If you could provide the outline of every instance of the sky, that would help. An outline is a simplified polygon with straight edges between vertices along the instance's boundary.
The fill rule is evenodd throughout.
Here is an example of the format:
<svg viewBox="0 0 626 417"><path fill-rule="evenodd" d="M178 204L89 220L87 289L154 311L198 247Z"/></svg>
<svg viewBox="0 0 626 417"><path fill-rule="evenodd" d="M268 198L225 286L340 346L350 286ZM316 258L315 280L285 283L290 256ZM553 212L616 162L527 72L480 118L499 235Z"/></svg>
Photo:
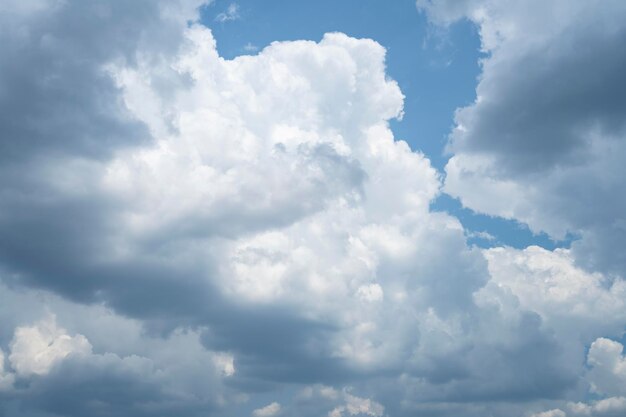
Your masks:
<svg viewBox="0 0 626 417"><path fill-rule="evenodd" d="M0 417L165 416L196 417L618 417L626 415L626 168L626 3L619 0L375 0L265 1L142 0L0 0L0 408Z"/></svg>

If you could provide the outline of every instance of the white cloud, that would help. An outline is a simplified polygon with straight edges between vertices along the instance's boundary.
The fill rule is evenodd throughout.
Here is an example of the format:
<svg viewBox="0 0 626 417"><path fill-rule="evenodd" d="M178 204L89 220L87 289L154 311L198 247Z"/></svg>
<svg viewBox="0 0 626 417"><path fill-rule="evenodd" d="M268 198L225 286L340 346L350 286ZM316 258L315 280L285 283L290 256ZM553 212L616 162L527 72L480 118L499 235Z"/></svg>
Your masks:
<svg viewBox="0 0 626 417"><path fill-rule="evenodd" d="M366 301L374 302L375 301L379 301L383 299L384 294L382 288L379 284L370 284L368 285L363 285L358 288L357 292L357 296Z"/></svg>
<svg viewBox="0 0 626 417"><path fill-rule="evenodd" d="M236 369L234 363L234 358L232 354L224 353L217 353L214 358L214 363L215 361L216 366L221 372L224 376L229 377L235 375Z"/></svg>
<svg viewBox="0 0 626 417"><path fill-rule="evenodd" d="M274 402L264 407L257 409L255 409L252 413L254 417L270 417L278 415L281 411L281 406L278 402Z"/></svg>
<svg viewBox="0 0 626 417"><path fill-rule="evenodd" d="M569 403L568 406L569 411L567 416L577 417L581 416L602 417L618 417L623 415L626 410L626 397L610 397L608 398L602 399L588 404L580 402L576 403Z"/></svg>
<svg viewBox="0 0 626 417"><path fill-rule="evenodd" d="M473 309L473 295L489 278L481 251L466 247L464 232L458 220L444 214L429 212L430 202L439 192L439 177L426 158L392 136L387 120L401 115L403 97L396 83L385 76L384 49L372 40L356 40L341 34L328 34L318 43L301 41L274 43L255 56L224 60L217 55L214 41L207 28L190 27L183 51L171 65L170 78L190 76L193 81L168 100L161 100L154 65L140 64L138 69L118 68L114 70L130 109L158 136L155 146L120 152L107 168L103 186L127 207L121 218L127 243L176 238L174 258L186 247L185 259L213 263L210 278L228 299L250 306L288 306L297 314L341 329L307 347L307 351L346 361L352 368L372 371L400 367L408 360L427 363L436 374L439 366L431 363L431 354L415 347L421 337L417 331L426 312L457 331L454 350L468 343L459 322L462 310ZM147 112L141 102L153 103ZM162 120L170 120L173 128L164 125Z"/></svg>
<svg viewBox="0 0 626 417"><path fill-rule="evenodd" d="M485 231L467 231L466 234L468 238L480 239L483 240L492 242L496 240L495 236Z"/></svg>
<svg viewBox="0 0 626 417"><path fill-rule="evenodd" d="M559 409L552 409L554 410L550 410L533 414L531 417L566 417L566 416L565 412Z"/></svg>
<svg viewBox="0 0 626 417"><path fill-rule="evenodd" d="M483 251L466 247L464 230L455 217L429 211L430 202L439 193L440 178L425 157L394 138L387 121L401 115L403 97L396 83L385 76L384 48L370 40L356 40L341 34L327 34L320 43L302 41L275 43L257 54L226 61L218 56L210 30L194 25L186 30L181 52L169 61L139 60L138 67L110 66L129 108L154 134L155 142L139 148L117 150L114 159L102 164L100 192L124 209L112 213L120 227L110 231L98 255L106 261L149 260L156 247L162 262L197 266L190 278L177 278L176 285L187 284L201 293L208 281L227 302L247 308L286 308L291 314L335 329L321 338L304 336L302 351L289 351L301 361L312 357L339 360L348 368L364 373L405 371L421 389L419 400L439 399L442 383L450 396L482 397L505 390L536 389L533 378L540 378L556 391L580 370L578 361L565 364L585 347L577 341L562 360L555 356L561 345L549 333L557 328L572 342L580 335L570 327L573 304L580 303L579 312L593 327L596 298L619 298L619 284L611 292L601 291L601 275L589 275L574 268L566 252L528 251L532 269L523 269L514 252L487 252L488 270ZM259 363L286 359L257 355L244 337L225 335L214 336L229 351L245 350L247 361L236 362L227 354L219 354L212 360L223 377L251 373ZM526 277L540 282L544 269L556 272L554 282L565 289L568 274L578 278L572 296L564 301L561 320L547 311L550 299L534 301L524 285ZM346 395L345 403L335 406L336 413L383 413L376 403ZM520 300L502 317L491 312L493 303L507 304L509 296ZM507 285L511 294L485 290L475 295L489 280L491 271L492 286ZM526 369L526 381L517 381L518 367ZM485 357L499 357L482 367ZM280 366L296 367L293 361Z"/></svg>
<svg viewBox="0 0 626 417"><path fill-rule="evenodd" d="M599 338L592 343L587 356L587 362L591 369L588 373L587 378L591 384L591 390L597 394L608 395L626 395L626 358L623 354L623 344L606 338Z"/></svg>
<svg viewBox="0 0 626 417"><path fill-rule="evenodd" d="M430 204L440 191L441 179L426 157L393 136L388 120L402 116L403 94L385 70L385 49L376 42L333 33L318 41L275 42L255 55L228 60L219 56L211 30L188 22L193 4L161 4L157 11L146 1L149 29L132 42L122 35L123 52L85 57L103 77L113 76L119 91L107 81L101 101L114 103L123 121L131 120L146 129L112 129L114 137L136 144L132 147L95 139L105 150L95 156L79 146L87 136L80 126L65 130L34 116L55 139L74 131L80 151L60 139L42 142L68 145L62 158L51 158L32 172L26 164L17 171L30 173L24 188L21 175L3 176L14 191L1 201L0 231L2 245L2 279L44 288L91 305L78 306L52 297L47 299L74 334L46 321L16 329L8 361L19 375L32 377L32 388L23 398L68 387L64 372L72 372L85 394L68 400L79 415L92 415L94 404L109 411L118 404L116 395L141 398L124 410L130 416L162 404L167 415L191 415L241 402L261 390L349 379L364 397L323 385L302 393L309 415L382 417L393 405L399 414L415 415L419 410L470 416L510 415L511 399L535 400L564 396L584 375L584 348L599 337L615 337L624 322L624 282L578 268L572 251L499 248L486 251L466 246L467 233L455 217L430 211ZM40 305L35 296L16 295L8 290L0 292L4 306L24 316L19 321L32 323L33 310L17 305ZM87 109L70 103L54 102L64 113L84 115L87 126L97 126ZM495 195L525 191L518 181L498 183ZM95 46L126 32L123 19L110 19L122 26L112 34L103 29ZM163 32L170 46L161 48L160 23L181 6ZM276 402L254 412L275 413L293 408ZM461 165L459 171L485 168L481 159ZM54 87L76 93L69 76ZM100 381L112 381L114 394L96 389ZM508 200L497 209L516 216ZM492 45L500 35L485 35L485 45ZM63 56L49 62L68 62ZM506 25L497 33L513 31Z"/></svg>
<svg viewBox="0 0 626 417"><path fill-rule="evenodd" d="M236 3L231 3L224 12L219 13L216 17L214 21L221 22L225 22L237 20L241 18L239 11L241 7Z"/></svg>
<svg viewBox="0 0 626 417"><path fill-rule="evenodd" d="M118 70L118 80L125 89L127 102L156 134L163 134L154 148L122 154L108 168L105 185L137 208L129 216L129 230L144 234L169 229L169 233L237 234L251 229L266 228L288 224L322 209L333 200L342 199L350 203L362 198L362 188L365 178L363 157L367 155L367 129L380 129L369 134L391 136L384 126L385 119L398 115L402 105L402 96L396 84L385 79L382 61L384 50L372 41L356 41L341 35L327 35L320 44L305 42L277 43L267 48L257 56L225 61L218 57L210 31L195 27L188 31L187 53L173 66L179 69L180 76L189 74L195 79L193 89L179 91L174 101L160 102L159 93L148 86L154 68L146 66L137 73L126 70ZM421 188L420 204L426 203L438 185L427 163L420 162L422 175L427 182ZM169 118L174 120L176 130L171 135L161 123ZM153 115L138 105L147 101L154 103ZM283 100L285 94L298 96L298 104ZM364 100L368 91L376 91L378 99ZM357 108L348 112L339 110L345 106ZM371 143L382 147L384 142L377 139ZM357 72L358 67L365 67L367 71ZM176 177L176 185L167 180ZM329 70L334 76L324 75Z"/></svg>
<svg viewBox="0 0 626 417"><path fill-rule="evenodd" d="M54 365L61 361L69 355L91 355L92 347L88 340L81 334L70 336L65 329L58 327L54 316L50 316L32 326L17 327L10 346L11 350L9 357L10 364L19 376L29 376L34 374L41 375L47 374Z"/></svg>
<svg viewBox="0 0 626 417"><path fill-rule="evenodd" d="M626 320L626 282L619 280L612 282L600 273L589 273L577 266L570 250L562 249L551 251L535 246L520 250L505 247L486 250L485 255L489 263L489 270L492 278L491 282L501 288L505 288L515 295L522 308L539 313L547 324L559 331L560 338L569 335L585 335L586 340L598 334L616 334L621 331L623 324ZM481 294L487 294L487 287Z"/></svg>
<svg viewBox="0 0 626 417"><path fill-rule="evenodd" d="M357 415L361 416L384 417L384 407L380 404L370 399L355 396L344 390L343 397L346 405L338 406L329 412L328 417L357 416Z"/></svg>
<svg viewBox="0 0 626 417"><path fill-rule="evenodd" d="M98 410L113 410L120 395L137 396L135 400L139 407L159 405L163 410L203 409L209 405L213 407L238 399L221 386L222 378L233 378L236 373L234 356L230 353L209 351L202 345L199 333L186 329L177 329L167 336L148 334L138 321L117 315L101 306L89 306L72 303L42 291L17 291L0 286L3 308L0 314L2 322L8 325L22 314L22 305L42 306L33 313L38 316L42 311L53 310L58 313L59 318L49 314L31 325L21 325L14 329L6 368L2 351L0 351L0 391L19 392L23 396L35 398L42 393L54 393L59 399L81 411L81 415L95 412L94 404L98 404ZM24 412L38 409L46 411L46 403L33 402L24 405ZM60 320L78 331L73 334L59 325ZM28 379L28 384L14 386L14 381Z"/></svg>
<svg viewBox="0 0 626 417"><path fill-rule="evenodd" d="M612 397L600 400L594 403L591 407L592 412L600 416L606 415L610 415L614 416L623 415L626 411L626 397Z"/></svg>

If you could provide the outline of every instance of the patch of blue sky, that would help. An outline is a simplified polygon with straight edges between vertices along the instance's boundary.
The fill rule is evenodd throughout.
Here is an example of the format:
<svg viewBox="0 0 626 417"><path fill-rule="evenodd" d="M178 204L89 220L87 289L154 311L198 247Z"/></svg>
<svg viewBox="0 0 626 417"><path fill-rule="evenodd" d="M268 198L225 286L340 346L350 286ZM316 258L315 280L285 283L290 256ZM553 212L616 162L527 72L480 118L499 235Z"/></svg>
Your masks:
<svg viewBox="0 0 626 417"><path fill-rule="evenodd" d="M485 248L504 245L516 248L525 248L533 244L551 250L561 247L568 247L579 237L570 233L562 240L555 240L545 233L534 233L525 225L514 220L480 214L462 206L460 201L445 194L441 194L431 205L431 209L435 211L445 211L452 214L460 220L466 230L467 239L469 243Z"/></svg>
<svg viewBox="0 0 626 417"><path fill-rule="evenodd" d="M424 15L418 12L414 0L319 0L315 1L253 0L228 1L218 0L203 9L203 22L212 29L221 55L229 59L244 54L254 54L272 42L303 39L319 41L326 32L342 32L354 37L374 39L387 49L387 71L390 77L396 80L405 96L404 115L402 120L393 120L390 124L396 138L404 140L414 149L424 153L442 174L449 156L444 151L448 136L454 124L454 113L457 108L471 104L475 98L475 89L480 71L480 41L475 27L469 22L456 23L444 32L428 24ZM431 205L434 210L445 211L457 217L468 231L468 241L482 247L505 245L521 248L531 245L538 245L550 249L569 246L574 237L569 237L563 241L555 241L545 234L534 234L526 227L514 221L477 214L462 207L458 201L444 194ZM220 19L234 10L233 19Z"/></svg>

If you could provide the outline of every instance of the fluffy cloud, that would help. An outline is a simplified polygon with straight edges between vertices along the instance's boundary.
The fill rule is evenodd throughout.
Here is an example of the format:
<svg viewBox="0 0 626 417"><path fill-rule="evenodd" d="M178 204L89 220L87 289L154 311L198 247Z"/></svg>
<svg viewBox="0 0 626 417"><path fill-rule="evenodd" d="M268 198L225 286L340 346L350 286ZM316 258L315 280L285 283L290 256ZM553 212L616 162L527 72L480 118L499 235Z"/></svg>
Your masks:
<svg viewBox="0 0 626 417"><path fill-rule="evenodd" d="M626 410L626 398L622 397L611 397L589 403L578 402L576 403L571 402L566 405L563 410L558 408L533 414L531 417L581 417L585 416L590 417L618 417L623 415Z"/></svg>
<svg viewBox="0 0 626 417"><path fill-rule="evenodd" d="M583 335L590 343L596 334L610 334L619 335L626 320L626 283L622 280L611 281L601 274L588 272L576 266L572 252L566 249L551 251L533 245L523 250L508 248L494 248L485 251L492 279L489 284L478 295L487 297L497 287L500 292L503 288L515 295L521 308L536 312L540 315L545 323L558 331L560 339L573 335Z"/></svg>
<svg viewBox="0 0 626 417"><path fill-rule="evenodd" d="M43 300L42 310L54 309L69 327L90 335L89 340L85 335L66 330L57 323L61 320L52 316L15 328L7 351L8 363L1 375L2 387L0 413L9 416L38 416L59 413L69 416L91 415L114 416L130 413L145 416L177 414L195 416L220 407L224 402L237 402L238 394L228 390L222 383L236 374L232 356L225 352L211 352L202 347L199 333L181 329L164 338L147 335L140 323L117 315L99 306L88 306L70 303L51 294L39 293L32 291L18 292L2 287L2 293L32 305ZM14 317L20 314L20 308L4 304L5 312ZM3 323L11 322L3 317Z"/></svg>
<svg viewBox="0 0 626 417"><path fill-rule="evenodd" d="M482 72L473 105L457 110L455 128L450 137L449 151L453 154L446 167L445 190L462 201L465 206L480 212L514 219L527 224L534 232L544 231L556 239L562 239L569 233L582 237L573 247L577 260L588 268L624 276L626 269L626 261L623 251L616 250L626 242L623 214L626 208L623 160L626 154L626 128L623 74L626 70L626 57L621 46L626 38L623 22L626 15L626 7L622 1L485 1L435 2L417 1L436 22L447 24L461 18L470 19L478 26L484 51L487 55L482 61Z"/></svg>
<svg viewBox="0 0 626 417"><path fill-rule="evenodd" d="M496 248L485 251L491 277L488 284L476 294L476 301L484 308L494 305L503 317L513 317L522 310L535 312L541 319L541 326L551 329L557 340L562 375L580 373L572 368L589 346L588 364L591 368L579 390L589 390L606 397L590 403L553 403L551 409L534 413L539 416L620 415L623 411L620 375L621 347L619 343L598 336L622 337L626 319L624 301L626 263L620 249L626 236L622 227L625 204L621 190L625 187L620 161L626 153L624 142L626 124L621 78L626 62L619 46L624 40L623 20L626 10L620 2L527 2L478 0L433 2L426 0L417 2L434 23L445 26L465 17L477 25L485 55L474 104L457 111L448 147L451 157L446 167L445 191L460 199L465 206L479 212L514 219L527 224L536 232L543 231L560 240L570 234L581 237L568 249L549 251L534 246L526 249Z"/></svg>
<svg viewBox="0 0 626 417"><path fill-rule="evenodd" d="M254 410L252 414L255 417L270 417L275 416L279 414L281 410L281 406L278 402L274 402L264 407L257 409Z"/></svg>
<svg viewBox="0 0 626 417"><path fill-rule="evenodd" d="M327 385L316 384L306 386L296 392L282 404L275 402L265 407L255 410L252 415L261 411L274 414L293 416L316 416L339 417L358 416L383 417L387 415L383 405L371 399L356 395L354 387L335 388Z"/></svg>
<svg viewBox="0 0 626 417"><path fill-rule="evenodd" d="M52 316L31 327L18 327L15 331L14 338L10 345L11 351L8 359L18 375L23 376L47 374L54 365L70 355L87 355L91 353L92 347L86 338L80 334L72 336L66 334L66 330L57 326L55 318Z"/></svg>
<svg viewBox="0 0 626 417"><path fill-rule="evenodd" d="M0 345L8 358L1 360L0 381L5 381L0 410L7 415L186 416L239 414L313 416L448 414L509 416L511 408L523 412L521 401L556 400L580 388L585 348L599 337L618 337L624 320L624 282L579 269L572 251L500 248L484 251L466 245L466 234L456 217L429 210L441 187L440 177L427 158L393 136L388 120L402 116L403 96L397 84L385 74L385 48L373 41L331 32L318 41L275 42L255 55L226 60L219 56L211 31L195 22L197 2L10 2L0 10L2 54L16 58L0 63L0 76L10 87L0 100L17 100L1 121L4 148L13 157L2 164L0 211ZM49 308L63 326L41 319ZM298 396L288 391L302 386L314 387Z"/></svg>
<svg viewBox="0 0 626 417"><path fill-rule="evenodd" d="M219 378L230 378L246 392L251 383L265 388L279 381L304 382L345 380L351 375L401 369L420 337L413 318L422 312L456 321L473 304L471 294L488 279L481 252L466 247L463 231L455 218L429 211L429 203L439 191L439 177L426 158L393 138L387 120L401 115L403 97L396 83L385 76L384 48L374 42L330 33L319 43L304 41L272 44L256 56L225 60L218 56L210 30L197 25L187 26L184 15L172 21L163 5L135 4L138 19L131 19L136 35L98 55L87 44L66 57L49 54L50 63L68 59L68 65L88 63L103 92L82 91L71 73L61 69L48 86L115 107L127 129L98 128L98 134L111 134L111 140L97 139L98 148L90 148L89 133L79 126L56 125L34 115L45 127L45 146L34 141L12 168L29 176L4 176L1 220L3 280L12 285L49 289L67 299L104 305L140 321L147 331L168 337L192 326L205 347L221 352L213 357L219 375L208 387L220 386ZM146 380L145 390L152 393L163 369L132 357L142 345L116 347L105 341L101 353L63 360L47 378L37 379L28 395L47 397L48 381L84 366L84 387L91 386L105 368L120 369L107 378L116 381ZM63 30L83 6L61 2L48 11L48 22L57 22L51 30L29 13L17 17L32 33L53 34L67 44L90 40ZM85 123L96 126L100 113L84 102L53 100L47 88L33 92L53 101L42 101L40 111L47 116L58 110L84 116ZM118 18L130 12L121 5L106 3L100 8L90 3L84 13L111 13L114 29L103 28L97 39L116 38L130 21ZM161 44L150 28L171 32L173 41ZM175 381L194 379L195 372L186 366ZM22 45L20 50L43 54L33 42ZM56 359L71 350L60 341ZM210 408L218 402L200 398L197 403ZM48 150L54 140L63 142L54 154ZM14 120L23 130L32 127L26 120ZM24 349L36 346L18 342Z"/></svg>
<svg viewBox="0 0 626 417"><path fill-rule="evenodd" d="M334 408L328 415L328 417L341 417L345 415L355 416L359 415L377 417L383 417L384 413L384 408L381 404L366 398L362 398L352 395L345 391L344 391L343 395L345 399L345 405Z"/></svg>
<svg viewBox="0 0 626 417"><path fill-rule="evenodd" d="M626 410L626 397L611 397L597 401L590 404L580 403L572 403L568 404L568 412L573 416L614 417L622 416Z"/></svg>
<svg viewBox="0 0 626 417"><path fill-rule="evenodd" d="M618 342L604 338L599 338L591 344L588 354L587 362L592 367L587 377L590 381L592 391L599 394L608 395L626 395L626 359L623 355L623 345Z"/></svg>

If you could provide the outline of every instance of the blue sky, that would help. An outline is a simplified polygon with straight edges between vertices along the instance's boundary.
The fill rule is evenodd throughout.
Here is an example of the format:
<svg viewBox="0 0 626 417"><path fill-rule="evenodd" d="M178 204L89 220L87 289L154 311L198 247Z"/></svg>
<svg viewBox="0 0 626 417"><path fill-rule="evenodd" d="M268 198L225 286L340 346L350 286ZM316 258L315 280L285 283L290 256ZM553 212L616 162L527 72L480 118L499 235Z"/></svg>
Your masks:
<svg viewBox="0 0 626 417"><path fill-rule="evenodd" d="M429 156L435 166L442 169L445 162L443 149L453 122L452 116L456 108L469 104L474 100L476 80L479 74L478 64L480 43L476 30L469 22L461 22L444 31L429 25L425 15L417 12L413 1L388 2L367 0L363 1L324 1L312 3L269 1L261 3L252 1L236 3L217 1L204 9L203 21L212 28L221 54L228 59L249 52L244 49L249 44L261 49L272 42L305 39L319 41L326 32L342 32L354 37L374 39L387 49L387 59L388 75L397 81L406 97L402 122L391 121L393 128L398 136ZM238 4L239 19L219 23L215 18L232 4Z"/></svg>
<svg viewBox="0 0 626 417"><path fill-rule="evenodd" d="M0 417L623 417L626 413L626 96L626 3L621 0L413 0L409 1L3 0L0 6Z"/></svg>
<svg viewBox="0 0 626 417"><path fill-rule="evenodd" d="M475 98L475 89L480 72L480 40L475 26L467 20L456 22L445 29L429 24L425 14L417 12L413 1L351 0L334 1L328 0L318 2L244 1L235 2L218 0L202 10L203 22L212 29L220 52L226 59L245 54L254 54L272 42L304 39L318 41L326 32L342 32L357 38L371 38L382 44L387 50L386 62L389 76L398 82L405 97L403 119L391 121L391 126L397 138L407 141L413 149L423 152L435 167L442 172L449 156L444 150L448 136L454 124L454 111L473 102ZM433 202L433 209L451 212L459 218L467 229L474 232L487 232L496 239L491 240L470 236L470 240L479 246L508 245L519 248L534 244L549 248L569 246L572 236L560 242L541 232L532 233L525 225L515 221L481 214L465 208L456 200L445 194ZM217 16L227 11L236 4L237 16L231 20L220 21Z"/></svg>

